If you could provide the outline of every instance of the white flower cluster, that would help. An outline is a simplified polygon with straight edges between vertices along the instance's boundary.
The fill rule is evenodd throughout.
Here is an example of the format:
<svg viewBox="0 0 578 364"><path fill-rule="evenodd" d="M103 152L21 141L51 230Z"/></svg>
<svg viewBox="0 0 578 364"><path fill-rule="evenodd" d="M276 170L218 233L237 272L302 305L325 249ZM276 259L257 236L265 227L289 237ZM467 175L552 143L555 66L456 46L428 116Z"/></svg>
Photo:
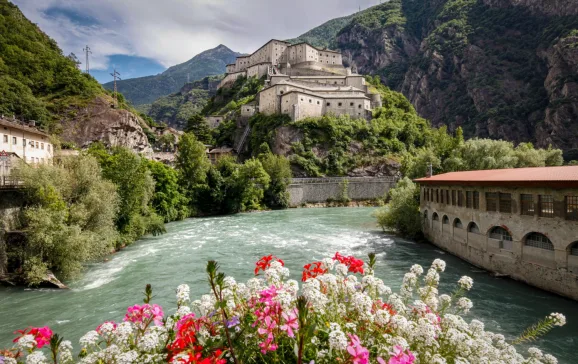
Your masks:
<svg viewBox="0 0 578 364"><path fill-rule="evenodd" d="M462 276L458 282L459 286L463 289L467 291L471 290L471 289L473 286L473 280L472 278L467 276Z"/></svg>
<svg viewBox="0 0 578 364"><path fill-rule="evenodd" d="M566 318L563 314L559 313L553 313L549 315L549 319L551 319L556 326L564 326L566 323Z"/></svg>

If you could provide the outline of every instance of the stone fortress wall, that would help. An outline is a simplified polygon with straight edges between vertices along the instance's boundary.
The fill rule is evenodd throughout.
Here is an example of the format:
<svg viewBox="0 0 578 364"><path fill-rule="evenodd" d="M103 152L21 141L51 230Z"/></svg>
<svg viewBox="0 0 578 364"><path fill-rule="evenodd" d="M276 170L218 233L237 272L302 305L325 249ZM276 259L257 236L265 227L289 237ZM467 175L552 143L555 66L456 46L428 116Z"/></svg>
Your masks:
<svg viewBox="0 0 578 364"><path fill-rule="evenodd" d="M537 287L574 299L578 301L578 221L569 218L566 213L569 209L566 198L578 199L578 190L556 190L545 188L514 188L439 186L432 188L425 185L422 189L421 207L422 229L427 239L441 248L475 265L496 273L503 274ZM498 205L486 199L486 193L498 195ZM546 206L539 201L549 200Z"/></svg>
<svg viewBox="0 0 578 364"><path fill-rule="evenodd" d="M284 41L271 40L251 55L238 57L234 64L227 65L227 74L218 87L226 87L241 77L267 77L266 88L259 93L255 107L243 109L243 116L250 116L257 112L269 115L277 113L288 114L294 121L309 117L317 117L330 113L336 115L348 115L353 118L371 118L372 109L382 106L380 94L371 94L362 75L353 73L351 69L343 66L342 56L339 52L316 48L306 43L292 45Z"/></svg>
<svg viewBox="0 0 578 364"><path fill-rule="evenodd" d="M389 190L395 186L396 180L394 177L385 177L381 178L375 177L360 177L356 178L294 178L288 188L290 196L290 207L297 207L305 203L323 203L330 199L336 200L342 197L344 188L344 181L348 181L346 189L348 198L354 201L370 200L385 197Z"/></svg>

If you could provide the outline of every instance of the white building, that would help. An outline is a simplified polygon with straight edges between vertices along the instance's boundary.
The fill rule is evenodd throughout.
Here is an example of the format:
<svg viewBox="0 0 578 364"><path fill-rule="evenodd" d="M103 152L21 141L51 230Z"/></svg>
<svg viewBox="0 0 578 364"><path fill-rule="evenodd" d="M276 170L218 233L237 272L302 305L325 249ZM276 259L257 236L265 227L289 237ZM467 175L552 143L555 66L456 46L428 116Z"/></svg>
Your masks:
<svg viewBox="0 0 578 364"><path fill-rule="evenodd" d="M16 160L19 159L30 164L46 164L51 163L54 155L54 148L49 139L49 135L39 130L32 124L26 124L19 122L14 119L9 119L2 116L0 119L0 177L4 177L9 176Z"/></svg>

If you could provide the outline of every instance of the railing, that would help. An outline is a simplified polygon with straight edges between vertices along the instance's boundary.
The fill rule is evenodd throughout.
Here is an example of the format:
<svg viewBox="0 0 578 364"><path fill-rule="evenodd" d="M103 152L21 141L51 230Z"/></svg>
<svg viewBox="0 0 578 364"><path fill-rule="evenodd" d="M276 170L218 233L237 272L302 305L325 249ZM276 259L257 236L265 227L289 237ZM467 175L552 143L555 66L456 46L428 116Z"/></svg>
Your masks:
<svg viewBox="0 0 578 364"><path fill-rule="evenodd" d="M330 184L341 183L345 181L349 183L361 183L359 182L368 183L393 183L397 182L397 177L388 177L338 177L316 178L294 178L291 180L291 184Z"/></svg>
<svg viewBox="0 0 578 364"><path fill-rule="evenodd" d="M0 189L5 189L3 190L10 189L19 189L24 188L24 185L22 181L10 176L0 176Z"/></svg>
<svg viewBox="0 0 578 364"><path fill-rule="evenodd" d="M247 138L251 130L250 125L247 125L243 134L238 144L235 149L237 153L241 153Z"/></svg>

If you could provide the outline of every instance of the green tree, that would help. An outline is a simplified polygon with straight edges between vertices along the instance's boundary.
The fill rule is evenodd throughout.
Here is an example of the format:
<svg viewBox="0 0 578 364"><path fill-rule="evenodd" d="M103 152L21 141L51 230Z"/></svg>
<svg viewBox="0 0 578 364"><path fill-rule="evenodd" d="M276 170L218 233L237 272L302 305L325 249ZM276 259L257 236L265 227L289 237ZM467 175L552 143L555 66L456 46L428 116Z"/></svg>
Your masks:
<svg viewBox="0 0 578 364"><path fill-rule="evenodd" d="M15 258L24 268L25 274L31 284L39 284L48 269L52 269L60 278L71 278L81 271L83 263L107 254L112 248L118 237L115 227L115 218L118 211L120 201L115 185L102 177L100 168L95 158L88 156L66 158L56 166L42 165L33 168L23 163L19 168L19 176L27 186L29 205L24 212L27 235L27 244L23 245Z"/></svg>
<svg viewBox="0 0 578 364"><path fill-rule="evenodd" d="M393 230L405 237L414 239L420 236L421 232L421 226L419 208L419 187L406 177L398 182L397 186L389 191L390 202L375 213L378 224L385 230Z"/></svg>
<svg viewBox="0 0 578 364"><path fill-rule="evenodd" d="M278 209L287 208L289 205L289 195L287 188L290 182L291 182L292 174L289 160L285 157L266 152L266 149L262 148L265 152L259 155L259 158L265 171L270 176L270 182L264 193L264 202L269 208Z"/></svg>
<svg viewBox="0 0 578 364"><path fill-rule="evenodd" d="M147 161L147 166L155 182L155 189L151 204L157 213L164 218L164 221L167 222L184 219L190 215L188 200L185 195L181 193L177 171L161 162L155 161Z"/></svg>
<svg viewBox="0 0 578 364"><path fill-rule="evenodd" d="M257 159L248 159L239 169L239 178L238 182L242 187L242 198L241 203L242 211L253 210L258 210L262 208L261 203L264 196L264 191L269 188L270 178L260 161Z"/></svg>
<svg viewBox="0 0 578 364"><path fill-rule="evenodd" d="M116 219L117 229L122 235L121 245L129 244L148 233L159 234L164 232L163 218L159 217L149 205L155 190L155 182L148 168L148 164L146 160L128 149L119 147L108 150L100 143L95 143L89 149L88 153L96 157L102 169L104 177L115 184L121 201L119 212Z"/></svg>
<svg viewBox="0 0 578 364"><path fill-rule="evenodd" d="M179 173L179 182L184 192L190 203L194 205L199 194L206 184L207 174L211 166L206 154L206 150L204 145L196 139L195 135L191 133L185 133L179 140L176 162L176 168Z"/></svg>
<svg viewBox="0 0 578 364"><path fill-rule="evenodd" d="M204 117L200 114L194 114L188 119L186 129L185 127L185 132L194 134L197 140L205 144L212 144L213 142L212 132L208 123Z"/></svg>

